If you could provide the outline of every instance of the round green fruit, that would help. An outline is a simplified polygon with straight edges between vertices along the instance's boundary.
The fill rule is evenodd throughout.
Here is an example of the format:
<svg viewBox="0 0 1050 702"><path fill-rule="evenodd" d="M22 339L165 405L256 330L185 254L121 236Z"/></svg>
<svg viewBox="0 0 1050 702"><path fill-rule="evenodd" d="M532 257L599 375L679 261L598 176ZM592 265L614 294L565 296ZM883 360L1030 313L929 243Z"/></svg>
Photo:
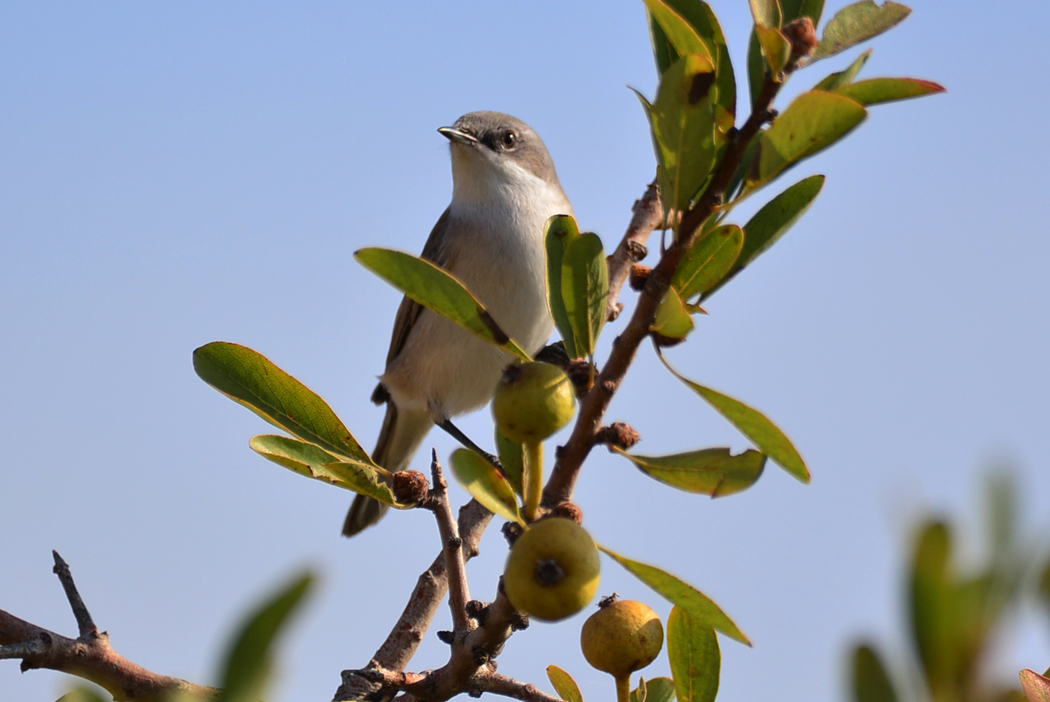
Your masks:
<svg viewBox="0 0 1050 702"><path fill-rule="evenodd" d="M537 619L555 621L569 617L584 608L596 595L599 583L600 565L597 547L588 532L573 521L561 518L549 518L534 524L517 539L508 558L504 574L504 588L513 607Z"/></svg>
<svg viewBox="0 0 1050 702"><path fill-rule="evenodd" d="M643 603L629 600L617 600L603 607L585 621L581 631L581 647L587 661L595 668L619 678L626 676L647 666L654 661L662 649L664 633L662 624L656 612Z"/></svg>
<svg viewBox="0 0 1050 702"><path fill-rule="evenodd" d="M528 362L507 367L497 387L492 406L494 418L501 433L513 441L520 443L536 443L542 441L566 425L571 419L575 410L575 395L573 386L566 373L556 366L540 362Z"/></svg>

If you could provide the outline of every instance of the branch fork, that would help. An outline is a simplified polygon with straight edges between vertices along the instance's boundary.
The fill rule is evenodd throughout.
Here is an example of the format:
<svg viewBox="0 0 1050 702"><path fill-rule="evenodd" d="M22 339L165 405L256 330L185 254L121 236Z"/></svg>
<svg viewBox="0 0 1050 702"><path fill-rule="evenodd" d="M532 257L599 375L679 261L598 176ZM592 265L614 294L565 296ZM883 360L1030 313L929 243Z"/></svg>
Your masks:
<svg viewBox="0 0 1050 702"><path fill-rule="evenodd" d="M21 659L21 670L50 669L80 677L106 689L116 701L163 702L174 692L181 691L207 699L216 698L218 689L193 684L183 680L154 673L122 657L111 647L108 634L99 631L77 589L68 564L53 550L54 564L53 572L59 577L78 626L79 636L74 640L20 619L0 609L0 659Z"/></svg>

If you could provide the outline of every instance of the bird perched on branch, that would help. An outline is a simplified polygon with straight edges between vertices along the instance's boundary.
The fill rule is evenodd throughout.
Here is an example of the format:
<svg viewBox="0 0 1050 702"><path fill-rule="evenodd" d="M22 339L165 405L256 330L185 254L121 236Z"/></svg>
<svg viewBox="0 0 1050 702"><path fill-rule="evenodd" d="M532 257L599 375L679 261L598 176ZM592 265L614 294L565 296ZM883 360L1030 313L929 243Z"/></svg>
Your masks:
<svg viewBox="0 0 1050 702"><path fill-rule="evenodd" d="M452 199L423 246L422 257L449 271L473 292L504 331L532 355L543 347L554 328L547 305L544 225L552 215L574 213L561 186L553 161L539 135L521 120L499 112L483 111L463 115L454 125L437 130L450 141L453 183ZM393 472L406 469L432 426L486 405L492 398L503 368L514 358L510 355L406 297L397 312L384 372L371 400L388 408L372 457L377 464ZM356 496L344 523L343 534L350 537L379 521L388 507L361 495Z"/></svg>

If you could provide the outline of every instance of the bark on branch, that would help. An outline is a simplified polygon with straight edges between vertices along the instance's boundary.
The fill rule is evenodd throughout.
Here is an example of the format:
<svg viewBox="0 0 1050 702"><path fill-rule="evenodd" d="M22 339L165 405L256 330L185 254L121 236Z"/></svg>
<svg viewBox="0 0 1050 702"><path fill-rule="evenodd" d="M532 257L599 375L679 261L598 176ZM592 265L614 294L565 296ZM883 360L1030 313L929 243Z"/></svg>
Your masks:
<svg viewBox="0 0 1050 702"><path fill-rule="evenodd" d="M172 692L182 691L208 699L217 696L218 690L152 672L122 657L111 646L107 632L99 632L75 585L69 567L57 552L53 552L55 563L54 571L59 577L78 624L80 635L74 640L25 621L0 609L0 659L21 659L21 670L49 669L74 675L97 684L107 690L117 702L163 702Z"/></svg>

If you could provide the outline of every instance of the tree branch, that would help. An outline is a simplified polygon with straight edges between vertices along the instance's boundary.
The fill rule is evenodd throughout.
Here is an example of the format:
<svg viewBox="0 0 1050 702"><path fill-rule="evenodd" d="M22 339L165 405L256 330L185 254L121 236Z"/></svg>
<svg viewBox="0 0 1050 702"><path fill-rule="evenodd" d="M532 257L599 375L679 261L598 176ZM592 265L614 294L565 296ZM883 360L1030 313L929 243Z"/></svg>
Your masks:
<svg viewBox="0 0 1050 702"><path fill-rule="evenodd" d="M534 684L524 683L496 673L489 673L481 678L476 689L481 692L488 692L528 702L561 702L561 698L550 695L538 689Z"/></svg>
<svg viewBox="0 0 1050 702"><path fill-rule="evenodd" d="M343 671L343 684L334 699L339 700L361 699L390 700L399 692L404 692L402 700L426 700L430 702L441 702L464 692L481 691L496 667L495 660L514 631L525 628L528 624L527 618L515 610L507 598L501 581L494 601L480 608L476 606L472 615L478 622L462 634L457 630L448 642L452 645L448 662L440 668L420 673L407 673L385 667L373 659L364 669ZM517 688L504 683L505 690L516 690L515 695L526 694L525 686L516 682Z"/></svg>
<svg viewBox="0 0 1050 702"><path fill-rule="evenodd" d="M447 572L443 548L428 569L421 574L399 619L371 661L381 668L396 671L403 671L417 650L448 588ZM459 510L458 529L462 544L462 556L465 561L477 556L481 537L494 515L475 500L471 500ZM375 694L379 687L349 670L343 670L342 682L332 699L339 700L363 699L367 695Z"/></svg>
<svg viewBox="0 0 1050 702"><path fill-rule="evenodd" d="M607 309L608 321L614 321L623 309L623 304L618 302L619 294L629 274L632 265L645 258L648 252L646 244L652 232L663 223L664 217L658 188L655 179L647 188L642 198L636 201L632 207L633 215L626 232L616 249L607 259L609 274L609 299Z"/></svg>
<svg viewBox="0 0 1050 702"><path fill-rule="evenodd" d="M435 514L441 539L446 569L449 592L449 603L453 621L454 635L466 635L471 626L466 609L470 596L463 555L462 543L448 496L448 483L445 481L435 448L432 452L432 462L431 466L433 486L423 506Z"/></svg>
<svg viewBox="0 0 1050 702"><path fill-rule="evenodd" d="M594 385L581 401L579 413L570 438L559 454L544 492L543 505L549 508L571 499L580 469L593 447L605 413L634 358L640 344L648 335L658 307L668 290L675 271L694 242L700 226L722 205L726 189L738 170L747 147L765 122L771 118L771 105L792 67L788 68L780 81L767 73L758 99L746 123L730 140L725 154L716 172L694 207L684 214L678 230L678 237L667 249L649 276L630 320L620 336L615 339L612 350Z"/></svg>
<svg viewBox="0 0 1050 702"><path fill-rule="evenodd" d="M98 635L98 630L90 614L77 589L68 565L55 550L52 551L54 562L53 572L57 575L69 602L78 625L80 638L88 638Z"/></svg>
<svg viewBox="0 0 1050 702"><path fill-rule="evenodd" d="M77 676L103 687L119 702L163 702L176 690L207 698L218 696L218 689L201 686L179 679L154 673L122 657L111 648L107 632L99 632L76 588L69 567L57 552L53 552L55 563L54 571L59 577L77 621L80 632L78 639L71 639L20 619L0 609L0 659L22 659L21 670L49 669Z"/></svg>

